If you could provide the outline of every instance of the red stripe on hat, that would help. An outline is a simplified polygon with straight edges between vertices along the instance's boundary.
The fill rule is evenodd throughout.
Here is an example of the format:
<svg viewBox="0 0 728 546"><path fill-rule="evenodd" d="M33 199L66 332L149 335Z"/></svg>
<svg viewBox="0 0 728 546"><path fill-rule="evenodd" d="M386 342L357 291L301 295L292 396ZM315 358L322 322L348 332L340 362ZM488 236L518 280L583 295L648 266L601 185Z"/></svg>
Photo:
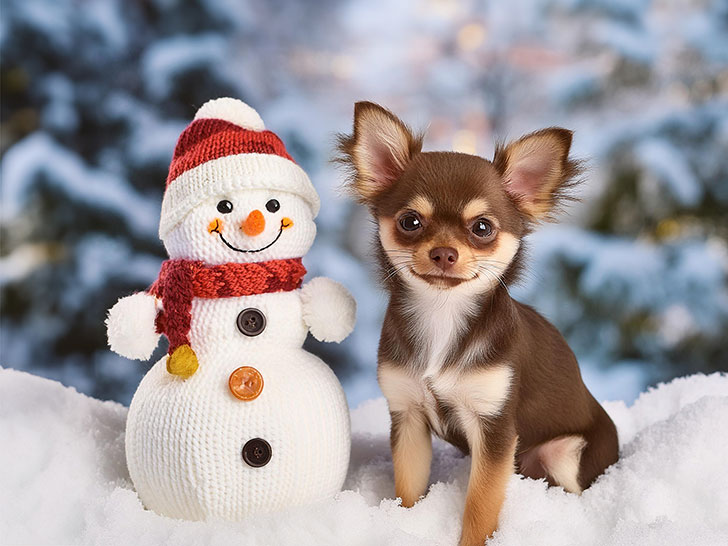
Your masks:
<svg viewBox="0 0 728 546"><path fill-rule="evenodd" d="M260 131L249 130L224 120L216 119L199 119L193 121L181 134L175 149L167 180L167 185L183 173L200 165L205 162L227 156L249 153L257 153L277 155L293 161L292 157L288 154L283 143L276 134L268 130Z"/></svg>

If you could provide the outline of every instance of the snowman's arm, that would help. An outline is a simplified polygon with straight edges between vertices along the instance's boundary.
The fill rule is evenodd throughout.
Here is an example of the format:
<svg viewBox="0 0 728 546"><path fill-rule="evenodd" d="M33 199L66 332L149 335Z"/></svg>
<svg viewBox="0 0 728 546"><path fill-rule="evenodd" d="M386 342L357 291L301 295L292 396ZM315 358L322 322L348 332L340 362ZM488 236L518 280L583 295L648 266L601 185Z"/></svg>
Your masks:
<svg viewBox="0 0 728 546"><path fill-rule="evenodd" d="M159 303L156 297L146 292L140 292L129 296L121 298L109 311L106 319L108 343L113 351L129 359L146 360L150 358L158 343L160 335L156 331L155 320L159 311Z"/></svg>
<svg viewBox="0 0 728 546"><path fill-rule="evenodd" d="M354 299L344 286L328 278L322 277L316 277L304 285L301 290L301 296L303 307L303 318L313 336L320 341L331 342L339 342L346 338L354 328L356 311L356 303Z"/></svg>

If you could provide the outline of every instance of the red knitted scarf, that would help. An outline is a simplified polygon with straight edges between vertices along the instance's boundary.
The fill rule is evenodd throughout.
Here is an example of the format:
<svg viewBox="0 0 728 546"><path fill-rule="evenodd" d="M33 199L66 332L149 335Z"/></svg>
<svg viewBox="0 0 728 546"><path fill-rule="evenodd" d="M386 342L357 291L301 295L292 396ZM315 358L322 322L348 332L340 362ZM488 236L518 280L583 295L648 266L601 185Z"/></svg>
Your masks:
<svg viewBox="0 0 728 546"><path fill-rule="evenodd" d="M157 316L156 323L157 332L165 334L169 340L169 354L182 345L189 344L189 334L191 323L191 310L193 298L204 298L208 299L245 296L266 293L295 290L300 287L306 271L301 258L295 258L253 263L232 263L210 266L203 262L179 259L169 260L163 262L158 279L149 287L148 292L162 300L164 310Z"/></svg>

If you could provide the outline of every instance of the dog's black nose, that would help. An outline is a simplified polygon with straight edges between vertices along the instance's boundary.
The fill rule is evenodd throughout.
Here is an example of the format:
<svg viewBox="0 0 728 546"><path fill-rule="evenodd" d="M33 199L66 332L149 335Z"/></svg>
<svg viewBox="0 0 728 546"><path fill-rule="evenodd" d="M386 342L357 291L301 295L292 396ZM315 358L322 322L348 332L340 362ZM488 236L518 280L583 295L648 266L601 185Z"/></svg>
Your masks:
<svg viewBox="0 0 728 546"><path fill-rule="evenodd" d="M451 247L435 247L430 252L430 258L439 268L445 271L452 267L457 261L458 257L458 253L456 249Z"/></svg>

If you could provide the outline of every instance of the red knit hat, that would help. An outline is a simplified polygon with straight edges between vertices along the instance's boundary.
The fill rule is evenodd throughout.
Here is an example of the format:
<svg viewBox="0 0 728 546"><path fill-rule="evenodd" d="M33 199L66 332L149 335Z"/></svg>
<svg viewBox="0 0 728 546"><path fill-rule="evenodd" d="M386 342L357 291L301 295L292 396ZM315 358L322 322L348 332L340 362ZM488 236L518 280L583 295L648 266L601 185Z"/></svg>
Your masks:
<svg viewBox="0 0 728 546"><path fill-rule="evenodd" d="M289 192L298 195L308 202L315 218L320 205L318 196L307 175L293 160L287 152L283 143L275 133L266 130L262 120L255 110L241 101L231 98L219 98L206 103L198 110L193 121L180 135L169 170L162 206L159 233L162 239L195 207L208 197L242 189L262 188Z"/></svg>

